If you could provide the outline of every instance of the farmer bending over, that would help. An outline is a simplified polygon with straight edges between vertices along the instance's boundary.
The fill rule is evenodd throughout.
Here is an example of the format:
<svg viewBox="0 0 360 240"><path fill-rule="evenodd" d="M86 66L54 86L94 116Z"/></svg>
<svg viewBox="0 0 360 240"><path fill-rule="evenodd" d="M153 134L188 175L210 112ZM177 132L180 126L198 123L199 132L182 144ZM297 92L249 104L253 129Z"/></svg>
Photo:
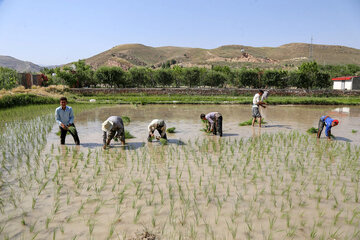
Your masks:
<svg viewBox="0 0 360 240"><path fill-rule="evenodd" d="M331 138L331 128L338 125L339 123L339 121L335 119L333 119L328 116L322 116L319 121L318 125L318 129L317 138L320 138L322 131L324 127L325 126L326 126L325 130L325 134L328 139L330 140Z"/></svg>
<svg viewBox="0 0 360 240"><path fill-rule="evenodd" d="M103 135L103 148L106 149L106 146L110 145L110 141L115 137L115 141L119 138L123 146L124 144L125 146L125 134L124 125L121 117L117 116L112 116L105 120L102 125Z"/></svg>
<svg viewBox="0 0 360 240"><path fill-rule="evenodd" d="M166 125L164 121L164 120L159 119L155 119L149 124L148 129L149 133L148 137L148 141L149 141L154 137L154 133L156 129L157 130L161 137L167 140L166 129ZM156 138L159 139L161 138Z"/></svg>
<svg viewBox="0 0 360 240"><path fill-rule="evenodd" d="M60 100L60 104L61 106L56 109L55 112L55 117L56 121L59 125L59 126L61 133L60 137L61 139L61 144L65 144L65 140L68 130L70 133L73 137L76 145L80 145L80 141L74 124L74 116L73 111L71 107L67 106L67 98L65 97L61 97Z"/></svg>
<svg viewBox="0 0 360 240"><path fill-rule="evenodd" d="M261 127L261 121L262 117L259 110L259 106L266 108L265 103L261 101L260 102L260 98L264 93L264 91L263 90L259 90L258 93L255 94L253 99L252 114L253 119L252 122L252 126L254 126L256 119L259 118L259 127Z"/></svg>
<svg viewBox="0 0 360 240"><path fill-rule="evenodd" d="M217 112L211 112L206 115L202 113L200 116L201 119L204 120L208 121L208 125L207 130L211 132L213 132L213 133L215 136L218 130L220 137L222 137L222 121L223 119L221 113Z"/></svg>

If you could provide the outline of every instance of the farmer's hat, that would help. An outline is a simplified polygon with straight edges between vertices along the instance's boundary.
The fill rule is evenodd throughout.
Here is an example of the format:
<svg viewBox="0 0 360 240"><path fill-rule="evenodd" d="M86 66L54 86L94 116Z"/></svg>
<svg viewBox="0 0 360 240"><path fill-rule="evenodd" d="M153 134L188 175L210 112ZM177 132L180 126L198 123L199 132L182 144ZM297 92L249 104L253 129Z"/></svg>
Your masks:
<svg viewBox="0 0 360 240"><path fill-rule="evenodd" d="M102 130L108 132L112 129L113 125L113 122L112 121L106 120L106 121L102 123Z"/></svg>

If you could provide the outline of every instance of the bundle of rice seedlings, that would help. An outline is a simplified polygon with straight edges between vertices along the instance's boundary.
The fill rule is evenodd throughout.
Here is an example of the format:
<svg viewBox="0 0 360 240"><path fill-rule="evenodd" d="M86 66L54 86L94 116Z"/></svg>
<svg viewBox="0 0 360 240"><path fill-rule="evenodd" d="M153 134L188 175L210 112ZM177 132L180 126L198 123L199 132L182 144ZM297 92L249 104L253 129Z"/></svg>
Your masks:
<svg viewBox="0 0 360 240"><path fill-rule="evenodd" d="M125 139L128 139L135 138L129 131L125 130Z"/></svg>
<svg viewBox="0 0 360 240"><path fill-rule="evenodd" d="M77 131L75 130L77 129L73 126L69 126L68 129L71 133L75 135Z"/></svg>
<svg viewBox="0 0 360 240"><path fill-rule="evenodd" d="M248 126L252 125L252 120L254 119L252 119L239 123L239 126ZM267 122L264 121L264 118L262 118L261 121L262 124L266 124ZM255 122L256 123L259 121L256 119Z"/></svg>
<svg viewBox="0 0 360 240"><path fill-rule="evenodd" d="M307 132L308 133L313 134L318 132L318 130L319 129L312 127L308 129Z"/></svg>
<svg viewBox="0 0 360 240"><path fill-rule="evenodd" d="M159 140L162 146L163 145L167 145L168 143L168 141L166 139L162 138L159 139Z"/></svg>
<svg viewBox="0 0 360 240"><path fill-rule="evenodd" d="M121 116L121 117L123 121L124 125L128 125L131 121L129 117L127 116Z"/></svg>
<svg viewBox="0 0 360 240"><path fill-rule="evenodd" d="M173 127L172 128L168 128L167 131L169 133L175 133L175 129L177 128Z"/></svg>

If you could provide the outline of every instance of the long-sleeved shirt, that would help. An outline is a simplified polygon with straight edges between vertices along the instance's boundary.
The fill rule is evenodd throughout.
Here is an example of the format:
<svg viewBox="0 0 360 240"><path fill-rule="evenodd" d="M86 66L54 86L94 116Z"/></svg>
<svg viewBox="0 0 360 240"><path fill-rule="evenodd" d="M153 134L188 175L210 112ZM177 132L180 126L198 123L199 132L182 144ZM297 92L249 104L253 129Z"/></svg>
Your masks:
<svg viewBox="0 0 360 240"><path fill-rule="evenodd" d="M110 121L108 122L112 122L112 126L110 130L109 131L109 136L111 140L113 137L120 138L120 141L125 141L125 132L123 122L121 117L117 116L110 116L105 122ZM108 135L107 131L103 131L103 142L105 146L106 142Z"/></svg>
<svg viewBox="0 0 360 240"><path fill-rule="evenodd" d="M72 108L68 106L67 105L64 111L61 106L57 108L56 107L55 114L55 118L57 123L58 123L60 127L62 122L65 126L67 126L74 123L74 116Z"/></svg>
<svg viewBox="0 0 360 240"><path fill-rule="evenodd" d="M119 130L124 131L124 127L123 122L121 117L117 116L112 116L108 118L107 121L111 121L113 123L112 125L112 129L110 130L117 130L117 131Z"/></svg>
<svg viewBox="0 0 360 240"><path fill-rule="evenodd" d="M166 133L166 125L164 121L165 120L158 119L154 119L148 126L149 134L154 132L156 129L160 129L161 131L161 136L165 135Z"/></svg>
<svg viewBox="0 0 360 240"><path fill-rule="evenodd" d="M325 130L325 134L328 138L329 137L329 133L332 127L332 123L334 120L332 118L328 117L326 119L326 116L322 116L320 119L323 121L324 121L326 127Z"/></svg>

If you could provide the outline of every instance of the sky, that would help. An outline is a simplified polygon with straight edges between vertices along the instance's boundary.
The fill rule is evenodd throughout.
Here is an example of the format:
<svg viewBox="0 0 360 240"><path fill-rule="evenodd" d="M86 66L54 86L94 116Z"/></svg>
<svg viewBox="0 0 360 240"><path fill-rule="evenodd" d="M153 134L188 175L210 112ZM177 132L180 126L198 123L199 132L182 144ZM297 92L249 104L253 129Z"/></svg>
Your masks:
<svg viewBox="0 0 360 240"><path fill-rule="evenodd" d="M54 65L67 63L90 57L120 44L139 43L153 47L166 46L195 47L211 49L224 45L235 44L258 47L276 47L284 44L296 42L310 43L312 36L314 44L341 45L360 49L360 0L220 0L151 0L6 0L0 0L0 55L8 55L25 61L29 61L42 65Z"/></svg>

